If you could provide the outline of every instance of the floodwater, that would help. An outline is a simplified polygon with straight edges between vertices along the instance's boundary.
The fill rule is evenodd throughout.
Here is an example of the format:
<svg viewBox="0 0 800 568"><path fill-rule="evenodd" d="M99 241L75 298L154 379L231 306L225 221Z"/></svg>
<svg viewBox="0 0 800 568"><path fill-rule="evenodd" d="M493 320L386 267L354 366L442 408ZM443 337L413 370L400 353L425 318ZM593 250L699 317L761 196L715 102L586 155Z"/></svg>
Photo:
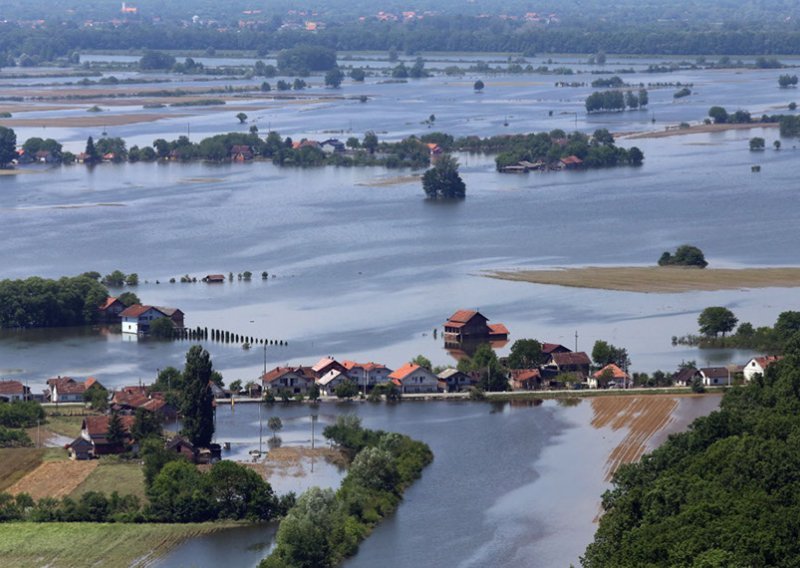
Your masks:
<svg viewBox="0 0 800 568"><path fill-rule="evenodd" d="M608 485L604 480L606 459L625 435L625 430L596 429L589 426L593 415L591 400L584 399L565 404L554 401L531 401L511 403L436 402L405 402L393 405L366 403L324 403L316 407L305 405L264 405L264 416L280 416L285 425L281 435L287 445L310 445L311 414L318 416L316 436L341 413L357 412L366 427L403 433L430 444L436 458L409 490L396 513L384 520L362 544L358 554L344 564L347 568L425 566L530 568L577 565L578 557L592 538L601 495ZM157 566L213 567L221 550L225 552L227 565L253 568L268 552L274 529L238 529L193 540L164 558ZM220 407L216 423L225 425L217 435L218 442L232 437L256 447L258 440L257 408L253 404L234 408ZM719 396L680 397L674 420L659 436L683 429L685 420L710 413L719 404ZM320 478L322 487L338 486L338 478Z"/></svg>

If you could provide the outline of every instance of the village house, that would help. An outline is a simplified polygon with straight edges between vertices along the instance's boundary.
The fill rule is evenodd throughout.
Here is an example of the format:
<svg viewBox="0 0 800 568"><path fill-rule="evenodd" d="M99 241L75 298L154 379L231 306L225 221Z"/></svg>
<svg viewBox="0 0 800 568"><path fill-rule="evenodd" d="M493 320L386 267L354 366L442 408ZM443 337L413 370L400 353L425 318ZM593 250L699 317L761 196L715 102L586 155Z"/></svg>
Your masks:
<svg viewBox="0 0 800 568"><path fill-rule="evenodd" d="M345 360L342 364L345 368L350 379L354 381L363 391L369 392L375 385L389 381L388 377L392 371L384 365L372 362L364 363L359 363L349 360Z"/></svg>
<svg viewBox="0 0 800 568"><path fill-rule="evenodd" d="M88 416L83 419L80 438L91 443L93 450L86 452L92 457L109 454L123 453L126 447L132 443L131 431L135 418L131 416L119 416L122 433L122 441L114 442L108 440L109 432L109 425L112 417L108 415L101 416ZM67 447L77 455L81 448L85 448L85 444L77 439Z"/></svg>
<svg viewBox="0 0 800 568"><path fill-rule="evenodd" d="M548 343L541 343L541 349L542 353L549 356L555 353L569 353L573 351L564 346L560 344Z"/></svg>
<svg viewBox="0 0 800 568"><path fill-rule="evenodd" d="M439 378L429 370L414 363L407 363L393 372L388 377L394 384L400 388L402 393L433 393L438 392Z"/></svg>
<svg viewBox="0 0 800 568"><path fill-rule="evenodd" d="M95 379L91 377L83 382L79 382L69 377L60 377L51 378L46 381L49 391L47 398L51 402L55 403L80 402L84 402L84 394L89 387L96 383Z"/></svg>
<svg viewBox="0 0 800 568"><path fill-rule="evenodd" d="M344 153L346 150L345 144L335 138L331 138L320 143L321 150L327 154L340 153Z"/></svg>
<svg viewBox="0 0 800 568"><path fill-rule="evenodd" d="M536 390L541 388L542 380L542 376L539 369L513 369L509 371L509 383L513 391L525 390Z"/></svg>
<svg viewBox="0 0 800 568"><path fill-rule="evenodd" d="M439 380L439 388L444 392L458 392L465 391L477 384L477 380L473 377L454 368L449 368L440 372L437 376Z"/></svg>
<svg viewBox="0 0 800 568"><path fill-rule="evenodd" d="M591 375L587 380L589 388L595 389L600 388L606 388L612 385L617 386L625 387L630 380L629 375L614 363L611 363Z"/></svg>
<svg viewBox="0 0 800 568"><path fill-rule="evenodd" d="M231 160L235 162L243 162L252 160L254 156L252 149L249 145L233 145L230 152Z"/></svg>
<svg viewBox="0 0 800 568"><path fill-rule="evenodd" d="M585 352L569 352L565 353L557 352L553 352L544 367L558 374L574 373L584 377L588 377L591 364L591 360Z"/></svg>
<svg viewBox="0 0 800 568"><path fill-rule="evenodd" d="M179 454L183 456L189 461L195 464L212 464L218 462L221 458L221 448L219 444L210 444L208 448L197 447L186 438L180 435L176 435L165 443L165 449L170 452Z"/></svg>
<svg viewBox="0 0 800 568"><path fill-rule="evenodd" d="M559 160L561 165L564 169L575 169L580 168L583 164L583 160L582 160L576 156L572 155Z"/></svg>
<svg viewBox="0 0 800 568"><path fill-rule="evenodd" d="M107 322L116 322L120 320L120 313L125 310L126 306L116 297L109 296L104 303L98 307L98 314L100 321Z"/></svg>
<svg viewBox="0 0 800 568"><path fill-rule="evenodd" d="M0 380L0 401L7 402L30 400L30 388L17 380Z"/></svg>
<svg viewBox="0 0 800 568"><path fill-rule="evenodd" d="M468 340L500 340L507 339L509 333L507 328L502 324L488 324L488 319L479 312L471 310L459 310L452 315L444 324L444 330L445 340L455 341L460 342Z"/></svg>
<svg viewBox="0 0 800 568"><path fill-rule="evenodd" d="M207 283L223 283L227 280L224 274L210 274L205 276L202 280Z"/></svg>
<svg viewBox="0 0 800 568"><path fill-rule="evenodd" d="M732 383L732 376L730 371L725 367L708 367L699 369L702 381L704 386L727 385Z"/></svg>
<svg viewBox="0 0 800 568"><path fill-rule="evenodd" d="M690 387L694 382L698 378L702 379L699 371L693 367L685 367L676 372L672 377L673 385L683 387Z"/></svg>
<svg viewBox="0 0 800 568"><path fill-rule="evenodd" d="M324 357L311 367L316 379L318 379L330 372L332 370L336 370L343 374L347 374L347 369L332 357Z"/></svg>
<svg viewBox="0 0 800 568"><path fill-rule="evenodd" d="M346 373L334 368L332 368L315 382L320 386L320 392L325 396L333 396L337 387L346 381L350 380L348 375Z"/></svg>
<svg viewBox="0 0 800 568"><path fill-rule="evenodd" d="M119 314L122 321L122 332L132 334L147 334L153 321L164 318L169 318L175 328L180 329L184 327L184 313L179 309L155 306L137 304L133 304L124 310Z"/></svg>
<svg viewBox="0 0 800 568"><path fill-rule="evenodd" d="M762 356L751 358L746 364L743 371L744 379L748 382L752 381L755 376L759 375L763 376L767 368L774 363L782 359L782 356Z"/></svg>
<svg viewBox="0 0 800 568"><path fill-rule="evenodd" d="M277 367L261 376L261 380L264 390L269 391L276 395L283 391L287 391L293 394L306 394L311 385L315 383L316 377L313 371L310 367Z"/></svg>

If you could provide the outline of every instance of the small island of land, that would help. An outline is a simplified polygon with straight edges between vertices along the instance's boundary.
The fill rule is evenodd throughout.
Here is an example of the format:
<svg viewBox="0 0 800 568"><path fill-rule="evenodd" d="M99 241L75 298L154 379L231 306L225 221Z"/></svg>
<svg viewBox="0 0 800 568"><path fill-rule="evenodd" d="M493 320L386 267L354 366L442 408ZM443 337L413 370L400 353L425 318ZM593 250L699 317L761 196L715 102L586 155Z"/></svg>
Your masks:
<svg viewBox="0 0 800 568"><path fill-rule="evenodd" d="M693 291L712 291L730 289L775 287L800 287L800 268L794 267L749 268L739 269L704 269L670 266L658 267L589 267L554 269L505 271L492 271L484 274L488 277L539 284L645 293L679 293Z"/></svg>

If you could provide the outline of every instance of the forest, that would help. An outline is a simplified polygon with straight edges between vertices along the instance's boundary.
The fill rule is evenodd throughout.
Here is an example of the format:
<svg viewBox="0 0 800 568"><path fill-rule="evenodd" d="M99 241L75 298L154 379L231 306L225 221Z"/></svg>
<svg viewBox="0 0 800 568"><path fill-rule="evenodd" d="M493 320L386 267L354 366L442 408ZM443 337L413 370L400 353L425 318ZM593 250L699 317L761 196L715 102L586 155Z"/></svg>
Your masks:
<svg viewBox="0 0 800 568"><path fill-rule="evenodd" d="M685 433L670 436L669 440L638 463L620 467L613 480L613 488L603 496L603 514L596 534L581 560L584 568L607 567L654 567L795 566L800 555L800 541L796 537L800 528L800 335L796 332L786 344L783 359L767 368L765 376L757 375L752 384L727 391L722 400L720 410L696 420Z"/></svg>

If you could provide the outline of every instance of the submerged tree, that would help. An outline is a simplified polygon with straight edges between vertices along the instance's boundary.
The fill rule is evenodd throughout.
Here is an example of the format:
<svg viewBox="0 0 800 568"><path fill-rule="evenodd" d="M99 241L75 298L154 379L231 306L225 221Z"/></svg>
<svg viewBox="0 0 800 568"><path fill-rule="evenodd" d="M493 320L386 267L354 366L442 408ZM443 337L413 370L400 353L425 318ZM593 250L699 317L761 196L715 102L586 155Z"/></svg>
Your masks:
<svg viewBox="0 0 800 568"><path fill-rule="evenodd" d="M466 186L458 172L458 163L456 159L448 155L441 157L433 167L425 172L422 179L423 188L428 198L435 199L456 199L465 197Z"/></svg>
<svg viewBox="0 0 800 568"><path fill-rule="evenodd" d="M209 353L198 344L190 348L186 356L186 362L183 374L184 389L181 398L181 410L183 417L183 432L195 446L209 446L214 432L213 405L213 396L210 386L212 375L212 365Z"/></svg>

